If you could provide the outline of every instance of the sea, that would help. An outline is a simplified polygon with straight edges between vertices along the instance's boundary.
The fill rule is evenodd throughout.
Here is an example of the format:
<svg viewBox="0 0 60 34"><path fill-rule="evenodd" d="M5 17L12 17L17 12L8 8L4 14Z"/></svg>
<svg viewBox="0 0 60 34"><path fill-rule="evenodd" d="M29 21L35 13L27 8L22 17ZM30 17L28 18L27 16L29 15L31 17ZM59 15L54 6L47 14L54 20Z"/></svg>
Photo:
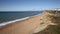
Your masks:
<svg viewBox="0 0 60 34"><path fill-rule="evenodd" d="M43 11L0 11L0 23L6 22L14 20L23 18L33 16L39 14L43 13L41 12Z"/></svg>

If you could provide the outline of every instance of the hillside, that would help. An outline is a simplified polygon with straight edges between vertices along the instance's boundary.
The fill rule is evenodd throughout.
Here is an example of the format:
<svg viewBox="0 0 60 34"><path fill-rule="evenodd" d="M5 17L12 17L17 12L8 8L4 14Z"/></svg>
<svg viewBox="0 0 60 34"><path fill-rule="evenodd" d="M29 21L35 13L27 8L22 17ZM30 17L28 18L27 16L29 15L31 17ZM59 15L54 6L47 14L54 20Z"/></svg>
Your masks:
<svg viewBox="0 0 60 34"><path fill-rule="evenodd" d="M39 21L42 21L39 26L35 29L34 28L34 32L33 30L34 34L60 34L60 14L59 16L60 12L60 11L54 10L48 10L44 11L41 15L43 16L41 16L41 20ZM41 25L41 23L42 23L42 24Z"/></svg>

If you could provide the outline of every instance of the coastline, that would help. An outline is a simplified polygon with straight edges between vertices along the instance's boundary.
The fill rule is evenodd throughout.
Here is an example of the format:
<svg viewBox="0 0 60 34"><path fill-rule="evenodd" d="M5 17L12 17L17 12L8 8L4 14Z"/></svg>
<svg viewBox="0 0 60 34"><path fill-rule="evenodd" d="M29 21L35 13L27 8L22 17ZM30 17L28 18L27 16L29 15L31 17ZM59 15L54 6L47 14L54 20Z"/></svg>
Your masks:
<svg viewBox="0 0 60 34"><path fill-rule="evenodd" d="M41 14L36 14L38 15L30 16L31 17L22 21L18 21L10 24L8 24L5 26L1 28L0 29L0 34L32 34L32 30L36 28L36 27L40 25L40 22Z"/></svg>
<svg viewBox="0 0 60 34"><path fill-rule="evenodd" d="M0 28L9 24L15 23L19 21L23 21L36 16L41 15L42 14L37 14L37 15L26 17L19 19L18 19L11 21L0 23Z"/></svg>
<svg viewBox="0 0 60 34"><path fill-rule="evenodd" d="M4 22L0 24L0 28L2 26L4 26L8 24L14 23L20 21L26 20L27 19L31 17L24 17L26 18L17 19L12 21Z"/></svg>

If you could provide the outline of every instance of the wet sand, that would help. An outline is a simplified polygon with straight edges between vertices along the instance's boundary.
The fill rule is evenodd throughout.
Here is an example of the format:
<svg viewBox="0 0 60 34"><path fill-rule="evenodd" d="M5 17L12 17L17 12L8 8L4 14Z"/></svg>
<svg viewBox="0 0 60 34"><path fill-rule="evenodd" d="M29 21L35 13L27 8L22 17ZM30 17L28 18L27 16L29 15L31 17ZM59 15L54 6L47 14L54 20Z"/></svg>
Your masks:
<svg viewBox="0 0 60 34"><path fill-rule="evenodd" d="M35 16L25 20L14 23L8 25L0 29L0 34L31 34L31 32L35 27L36 29L36 26L40 25L40 15L36 15L38 16Z"/></svg>

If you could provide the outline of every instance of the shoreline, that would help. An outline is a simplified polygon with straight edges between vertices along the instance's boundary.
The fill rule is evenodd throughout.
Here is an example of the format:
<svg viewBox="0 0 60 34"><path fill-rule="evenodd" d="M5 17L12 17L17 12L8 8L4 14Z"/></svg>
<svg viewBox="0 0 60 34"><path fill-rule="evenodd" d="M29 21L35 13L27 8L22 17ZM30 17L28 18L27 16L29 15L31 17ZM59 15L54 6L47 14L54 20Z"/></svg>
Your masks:
<svg viewBox="0 0 60 34"><path fill-rule="evenodd" d="M18 19L6 22L1 23L0 26L0 27L3 26L7 25L8 24L14 23L20 21L26 20L27 19L31 17L26 17L24 18Z"/></svg>
<svg viewBox="0 0 60 34"><path fill-rule="evenodd" d="M30 18L40 15L42 14L36 14L38 15L34 15L32 16L26 17L19 19L14 20L6 22L0 23L0 27L5 26L9 24L15 23L19 21L23 21Z"/></svg>
<svg viewBox="0 0 60 34"><path fill-rule="evenodd" d="M21 21L19 21L14 23L8 24L7 25L0 28L0 34L27 34L31 34L33 29L34 29L41 24L40 23L41 14L36 14L38 15L30 16L31 17L25 20ZM5 33L3 33L3 32L4 32Z"/></svg>

